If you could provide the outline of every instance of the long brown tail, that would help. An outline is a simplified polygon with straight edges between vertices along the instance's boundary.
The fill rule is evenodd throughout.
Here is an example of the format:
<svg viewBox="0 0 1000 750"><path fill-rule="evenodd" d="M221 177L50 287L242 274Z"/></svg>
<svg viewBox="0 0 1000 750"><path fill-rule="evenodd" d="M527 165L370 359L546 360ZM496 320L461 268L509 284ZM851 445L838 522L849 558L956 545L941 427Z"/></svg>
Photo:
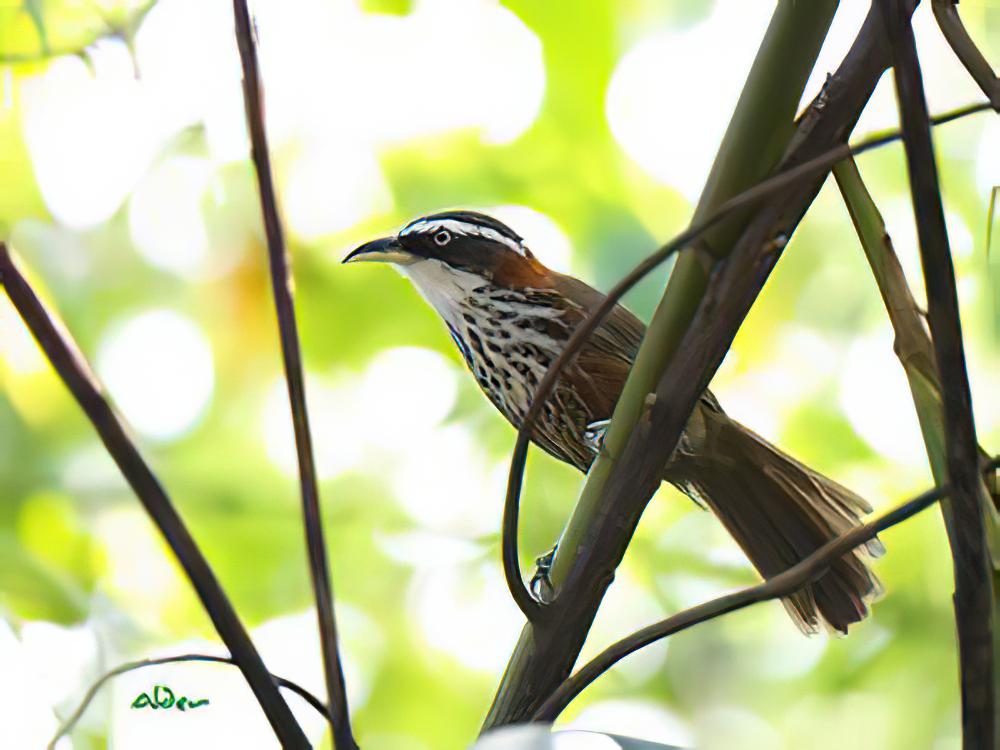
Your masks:
<svg viewBox="0 0 1000 750"><path fill-rule="evenodd" d="M798 462L750 430L724 415L711 399L711 405L699 406L689 428L691 453L684 454L668 471L668 479L712 509L764 578L772 577L797 563L826 542L859 524L862 515L871 512L871 506L851 491ZM861 554L878 557L884 550L878 540L837 560L826 573L806 588L783 601L788 611L803 632L817 632L821 617L837 630L846 633L849 625L863 619L868 614L868 602L881 591L879 581L868 568Z"/></svg>

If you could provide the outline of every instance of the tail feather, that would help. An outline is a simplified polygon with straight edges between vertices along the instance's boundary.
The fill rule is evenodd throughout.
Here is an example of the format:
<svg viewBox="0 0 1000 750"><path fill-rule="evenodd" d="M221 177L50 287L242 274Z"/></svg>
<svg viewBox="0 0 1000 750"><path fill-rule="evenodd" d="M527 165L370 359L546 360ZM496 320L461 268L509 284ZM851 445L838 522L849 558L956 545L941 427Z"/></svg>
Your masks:
<svg viewBox="0 0 1000 750"><path fill-rule="evenodd" d="M764 578L771 578L800 561L828 541L861 523L861 517L872 510L868 503L848 489L803 465L748 429L714 409L704 414L704 439L692 440L693 451L682 456L677 471L668 471L668 479L712 509ZM868 614L868 602L880 593L880 583L864 562L864 555L879 556L884 550L876 539L838 559L822 577L784 601L787 610L804 633L819 631L821 619L837 630L846 633L849 625L863 619Z"/></svg>

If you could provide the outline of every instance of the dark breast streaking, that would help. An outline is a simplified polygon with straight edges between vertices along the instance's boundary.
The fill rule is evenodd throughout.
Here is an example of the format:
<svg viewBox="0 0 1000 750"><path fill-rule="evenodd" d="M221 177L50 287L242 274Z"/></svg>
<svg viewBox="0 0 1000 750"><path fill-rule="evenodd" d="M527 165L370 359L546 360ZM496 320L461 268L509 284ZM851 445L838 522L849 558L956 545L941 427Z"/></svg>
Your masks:
<svg viewBox="0 0 1000 750"><path fill-rule="evenodd" d="M539 262L513 230L490 216L470 211L449 211L415 219L394 236L365 243L344 260L391 263L407 276L444 321L473 375L490 400L513 425L520 426L544 374L582 320L605 296L578 279L552 271ZM871 507L853 492L804 465L726 415L707 389L697 404L676 450L663 468L663 478L713 510L765 579L779 574L837 536L857 526ZM532 440L550 454L586 472L597 453L603 423L611 417L643 335L645 326L623 306L615 305L562 374L533 431ZM836 560L824 576L784 600L787 608L804 632L815 631L823 619L842 632L864 617L879 584L857 549ZM875 541L867 549L879 552Z"/></svg>
<svg viewBox="0 0 1000 750"><path fill-rule="evenodd" d="M579 320L585 311L554 291L537 289L512 290L489 285L474 288L471 294L458 302L459 320L447 320L446 324L468 367L487 397L516 428L520 426L545 372L564 347L572 331L567 319ZM533 433L533 440L551 454L584 470L589 467L594 455L594 441L588 438L588 426L610 415L593 414L565 377L560 379L547 401ZM577 367L570 367L570 375L582 376Z"/></svg>

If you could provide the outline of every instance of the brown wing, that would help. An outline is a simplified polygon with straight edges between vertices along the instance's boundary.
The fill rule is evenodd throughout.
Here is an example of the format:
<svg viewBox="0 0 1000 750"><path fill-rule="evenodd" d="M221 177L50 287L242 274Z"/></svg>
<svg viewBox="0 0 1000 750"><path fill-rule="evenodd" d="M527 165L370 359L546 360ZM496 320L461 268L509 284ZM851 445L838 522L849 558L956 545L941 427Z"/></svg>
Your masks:
<svg viewBox="0 0 1000 750"><path fill-rule="evenodd" d="M581 350L574 363L563 374L553 394L547 401L545 415L533 432L533 440L547 452L586 471L594 457L593 447L584 435L589 424L610 418L625 381L644 331L644 325L624 307L617 306L593 334ZM566 303L561 322L573 330L604 299L604 295L580 281L554 273L553 289Z"/></svg>
<svg viewBox="0 0 1000 750"><path fill-rule="evenodd" d="M571 368L571 377L575 382L595 421L610 418L626 379L645 331L645 326L635 315L621 305L617 305L588 340L577 356L575 367ZM605 295L577 279L559 275L556 281L556 289L580 306L573 325L577 325L605 299Z"/></svg>

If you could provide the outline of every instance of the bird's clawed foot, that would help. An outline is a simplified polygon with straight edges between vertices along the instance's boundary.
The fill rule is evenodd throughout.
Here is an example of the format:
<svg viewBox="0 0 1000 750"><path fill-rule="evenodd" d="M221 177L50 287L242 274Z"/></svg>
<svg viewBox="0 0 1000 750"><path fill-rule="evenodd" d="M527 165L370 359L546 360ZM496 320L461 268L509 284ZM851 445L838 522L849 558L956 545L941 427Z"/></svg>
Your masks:
<svg viewBox="0 0 1000 750"><path fill-rule="evenodd" d="M529 583L529 589L533 597L541 604L549 604L555 599L555 591L549 576L558 546L557 543L552 549L537 558L535 562L535 571Z"/></svg>
<svg viewBox="0 0 1000 750"><path fill-rule="evenodd" d="M605 419L592 422L586 426L583 437L585 443L595 454L600 452L603 446L604 439L611 420Z"/></svg>

